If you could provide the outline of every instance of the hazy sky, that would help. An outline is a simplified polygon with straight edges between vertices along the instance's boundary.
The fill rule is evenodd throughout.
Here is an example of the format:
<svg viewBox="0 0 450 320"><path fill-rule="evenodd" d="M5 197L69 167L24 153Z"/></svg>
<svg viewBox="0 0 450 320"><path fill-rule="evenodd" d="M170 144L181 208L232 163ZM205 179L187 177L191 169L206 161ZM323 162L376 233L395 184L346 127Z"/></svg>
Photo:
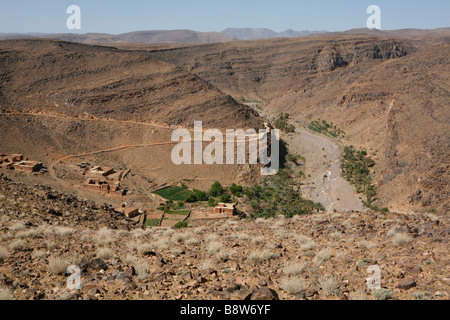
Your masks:
<svg viewBox="0 0 450 320"><path fill-rule="evenodd" d="M116 34L140 30L157 30L190 29L200 31L220 31L229 27L269 28L279 32L288 29L301 30L317 30L340 31L356 28L365 28L368 16L365 11L369 5L380 5L382 16L382 30L408 28L416 28L429 29L450 26L450 0L311 0L157 0L44 0L0 0L0 33L25 32L59 33L70 32L66 26L66 21L69 16L65 11L69 5L78 5L81 9L81 33L99 32Z"/></svg>

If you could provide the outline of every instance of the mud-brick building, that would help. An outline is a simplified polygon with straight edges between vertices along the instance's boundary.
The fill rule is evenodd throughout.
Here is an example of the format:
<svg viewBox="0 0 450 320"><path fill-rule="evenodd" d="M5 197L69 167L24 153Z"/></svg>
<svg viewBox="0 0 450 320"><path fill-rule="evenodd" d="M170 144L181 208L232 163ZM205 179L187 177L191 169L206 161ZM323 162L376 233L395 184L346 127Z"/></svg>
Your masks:
<svg viewBox="0 0 450 320"><path fill-rule="evenodd" d="M219 203L218 206L215 207L214 212L216 214L222 214L233 215L236 213L236 209L235 204L233 204Z"/></svg>
<svg viewBox="0 0 450 320"><path fill-rule="evenodd" d="M14 170L23 172L27 173L31 173L38 172L42 169L43 169L43 165L41 162L35 161L21 161L17 163L15 163L11 166L15 169Z"/></svg>

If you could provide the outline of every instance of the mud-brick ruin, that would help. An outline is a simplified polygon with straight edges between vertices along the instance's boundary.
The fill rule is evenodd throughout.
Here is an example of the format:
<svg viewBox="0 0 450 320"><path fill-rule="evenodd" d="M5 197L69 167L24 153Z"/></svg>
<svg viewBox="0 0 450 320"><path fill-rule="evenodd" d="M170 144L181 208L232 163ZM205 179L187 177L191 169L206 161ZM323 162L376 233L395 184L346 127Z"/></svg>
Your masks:
<svg viewBox="0 0 450 320"><path fill-rule="evenodd" d="M0 154L0 169L14 170L20 172L31 173L35 173L39 172L44 169L42 162L29 160L21 154Z"/></svg>
<svg viewBox="0 0 450 320"><path fill-rule="evenodd" d="M121 180L124 172L116 172L113 168L96 166L91 169L86 171L87 179L83 185L83 189L92 191L108 195L115 196L122 196L126 195L127 190L121 187Z"/></svg>

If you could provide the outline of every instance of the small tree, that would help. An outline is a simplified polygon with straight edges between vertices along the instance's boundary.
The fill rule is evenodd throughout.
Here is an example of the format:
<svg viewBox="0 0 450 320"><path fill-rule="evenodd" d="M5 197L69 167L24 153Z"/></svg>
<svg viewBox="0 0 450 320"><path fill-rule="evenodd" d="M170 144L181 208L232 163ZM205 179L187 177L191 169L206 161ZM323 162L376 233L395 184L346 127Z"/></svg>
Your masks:
<svg viewBox="0 0 450 320"><path fill-rule="evenodd" d="M217 181L212 184L209 194L214 197L221 196L223 194L224 190L221 184Z"/></svg>
<svg viewBox="0 0 450 320"><path fill-rule="evenodd" d="M212 197L210 197L208 201L208 205L212 207L215 207L216 205L215 199Z"/></svg>

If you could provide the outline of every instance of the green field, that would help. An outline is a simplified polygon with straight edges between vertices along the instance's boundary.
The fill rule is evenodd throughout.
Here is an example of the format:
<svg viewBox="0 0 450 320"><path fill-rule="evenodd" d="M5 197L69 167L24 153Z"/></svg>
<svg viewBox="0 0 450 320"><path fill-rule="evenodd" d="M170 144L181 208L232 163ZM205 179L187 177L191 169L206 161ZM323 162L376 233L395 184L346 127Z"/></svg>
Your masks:
<svg viewBox="0 0 450 320"><path fill-rule="evenodd" d="M177 201L185 201L193 192L185 188L177 186L170 186L172 187L167 187L154 192L156 194L168 200Z"/></svg>
<svg viewBox="0 0 450 320"><path fill-rule="evenodd" d="M147 226L154 227L159 226L160 222L160 219L147 219L146 223L144 224Z"/></svg>

